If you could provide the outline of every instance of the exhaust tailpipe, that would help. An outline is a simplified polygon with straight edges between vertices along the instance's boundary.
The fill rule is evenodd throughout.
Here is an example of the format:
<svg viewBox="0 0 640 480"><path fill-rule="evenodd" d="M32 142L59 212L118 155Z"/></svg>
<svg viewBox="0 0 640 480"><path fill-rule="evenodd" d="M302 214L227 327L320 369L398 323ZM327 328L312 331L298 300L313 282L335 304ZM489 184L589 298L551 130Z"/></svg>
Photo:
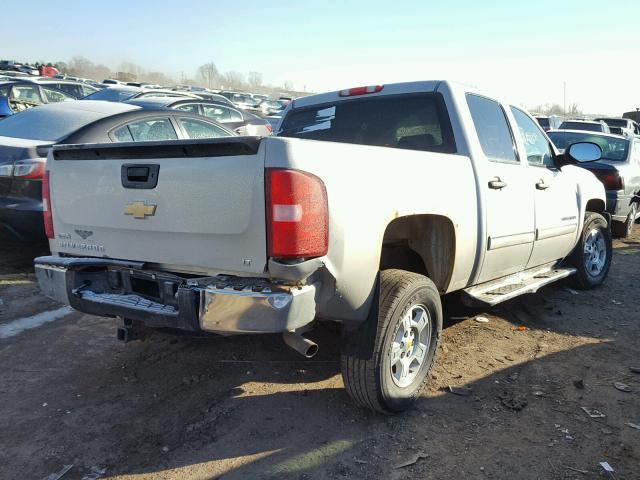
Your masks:
<svg viewBox="0 0 640 480"><path fill-rule="evenodd" d="M283 335L283 340L288 346L302 355L307 358L311 358L317 354L319 348L318 345L314 342L306 338L301 335L291 332L284 332Z"/></svg>

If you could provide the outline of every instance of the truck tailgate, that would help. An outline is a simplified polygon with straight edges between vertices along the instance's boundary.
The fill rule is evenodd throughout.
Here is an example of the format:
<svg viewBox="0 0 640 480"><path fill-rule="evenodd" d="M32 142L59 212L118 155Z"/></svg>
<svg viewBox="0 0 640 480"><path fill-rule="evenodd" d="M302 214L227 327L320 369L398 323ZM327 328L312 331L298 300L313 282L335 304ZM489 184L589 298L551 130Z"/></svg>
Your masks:
<svg viewBox="0 0 640 480"><path fill-rule="evenodd" d="M266 261L266 246L264 192L264 148L258 138L242 138L136 144L59 146L49 155L48 166L55 238L51 245L53 252L141 261L162 264L189 271L230 272L258 274L264 272ZM153 186L155 169L157 169L157 185Z"/></svg>

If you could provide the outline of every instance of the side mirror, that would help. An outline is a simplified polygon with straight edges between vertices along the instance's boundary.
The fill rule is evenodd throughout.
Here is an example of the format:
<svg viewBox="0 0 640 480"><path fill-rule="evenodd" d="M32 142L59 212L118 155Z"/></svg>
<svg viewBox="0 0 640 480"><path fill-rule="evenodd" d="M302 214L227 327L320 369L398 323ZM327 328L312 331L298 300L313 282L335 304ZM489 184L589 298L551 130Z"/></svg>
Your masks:
<svg viewBox="0 0 640 480"><path fill-rule="evenodd" d="M565 155L568 159L578 163L582 163L593 162L602 159L602 150L600 146L591 142L578 142L570 145L565 151Z"/></svg>

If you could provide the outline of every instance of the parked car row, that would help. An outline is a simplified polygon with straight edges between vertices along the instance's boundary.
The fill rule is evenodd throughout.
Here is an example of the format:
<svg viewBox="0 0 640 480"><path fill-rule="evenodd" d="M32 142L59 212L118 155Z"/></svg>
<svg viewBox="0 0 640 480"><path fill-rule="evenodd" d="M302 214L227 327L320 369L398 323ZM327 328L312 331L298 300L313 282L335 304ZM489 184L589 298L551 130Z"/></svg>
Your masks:
<svg viewBox="0 0 640 480"><path fill-rule="evenodd" d="M558 149L562 152L569 145L576 142L587 142L597 144L602 149L602 157L600 161L581 165L593 173L606 188L606 210L612 217L612 231L615 236L622 238L630 236L640 213L640 125L630 118L602 117L591 120L577 119L562 120L560 116L536 116L538 122Z"/></svg>
<svg viewBox="0 0 640 480"><path fill-rule="evenodd" d="M238 107L226 96L203 90L164 89L119 84L99 89L78 80L30 77L23 79L14 78L0 83L0 114L6 118L0 122L0 231L22 240L43 240L45 236L42 219L43 209L41 186L45 161L50 147L57 144L80 143L156 142L161 141L207 139L240 135L253 136L268 136L273 130L271 121Z"/></svg>
<svg viewBox="0 0 640 480"><path fill-rule="evenodd" d="M132 103L93 101L75 101L45 105L22 112L0 122L0 228L4 233L21 240L39 241L45 238L43 226L42 180L46 158L51 146L58 144L78 144L164 141L227 137L237 136L233 129L205 116L179 109L146 108Z"/></svg>
<svg viewBox="0 0 640 480"><path fill-rule="evenodd" d="M86 83L45 77L20 77L0 80L0 119L31 107L49 103L81 99L98 91L98 89Z"/></svg>

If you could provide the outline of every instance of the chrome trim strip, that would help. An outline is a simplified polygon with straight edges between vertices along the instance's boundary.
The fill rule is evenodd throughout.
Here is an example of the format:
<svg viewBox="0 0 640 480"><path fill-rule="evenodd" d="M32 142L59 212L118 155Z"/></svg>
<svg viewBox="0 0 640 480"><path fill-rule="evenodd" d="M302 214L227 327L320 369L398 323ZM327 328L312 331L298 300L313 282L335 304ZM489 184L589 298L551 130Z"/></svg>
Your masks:
<svg viewBox="0 0 640 480"><path fill-rule="evenodd" d="M509 235L498 237L489 237L488 244L488 250L494 250L502 248L524 244L533 243L535 238L534 232L527 232L513 235Z"/></svg>

